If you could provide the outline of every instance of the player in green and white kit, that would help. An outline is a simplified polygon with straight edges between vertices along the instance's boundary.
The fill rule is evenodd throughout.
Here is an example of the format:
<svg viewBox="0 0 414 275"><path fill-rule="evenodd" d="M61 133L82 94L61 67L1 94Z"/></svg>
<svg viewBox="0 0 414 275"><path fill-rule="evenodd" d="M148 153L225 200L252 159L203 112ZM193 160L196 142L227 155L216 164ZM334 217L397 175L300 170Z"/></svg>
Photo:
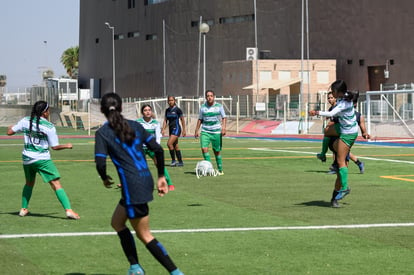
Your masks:
<svg viewBox="0 0 414 275"><path fill-rule="evenodd" d="M199 130L201 126L201 134L200 141L201 149L203 156L204 160L211 161L210 155L208 151L209 144L211 143L215 156L217 167L219 171L219 175L224 175L223 169L221 152L222 148L222 136L226 134L226 116L222 105L215 102L215 94L212 90L208 90L205 94L206 102L200 107L199 118L197 122L195 133L196 139L199 135Z"/></svg>
<svg viewBox="0 0 414 275"><path fill-rule="evenodd" d="M337 117L339 122L330 127L326 133L327 136L339 136L333 144L333 148L336 153L336 161L338 164L339 169L337 173L337 178L335 182L335 187L332 195L331 204L334 207L339 207L338 200L340 200L350 193L350 189L348 185L348 164L347 157L358 135L358 129L359 127L356 118L353 102L354 94L347 90L347 84L342 80L337 80L331 84L330 88L335 98L337 98L337 106L330 111L323 111L313 110L309 111L309 115L313 116L317 115L329 117Z"/></svg>
<svg viewBox="0 0 414 275"><path fill-rule="evenodd" d="M152 108L149 104L144 104L141 108L141 113L143 117L136 120L138 122L142 125L145 130L155 137L157 143L161 145L161 131L160 124L157 120L153 119ZM170 176L166 167L164 167L164 175L166 179L169 190L169 191L173 191L175 188L173 184ZM154 152L145 147L144 149L145 153L153 159L155 166L156 164L157 166Z"/></svg>
<svg viewBox="0 0 414 275"><path fill-rule="evenodd" d="M49 117L49 105L44 101L37 101L32 108L31 116L23 118L15 125L8 128L7 135L13 135L18 132L24 132L24 148L22 153L23 165L26 181L22 194L22 207L18 215L24 217L29 213L28 209L28 205L31 198L37 172L42 177L43 181L49 183L66 212L67 218L74 219L79 219L79 215L73 211L68 197L60 183L60 175L50 156L49 145L53 150L72 149L72 144L70 143L60 145L55 126L47 120Z"/></svg>

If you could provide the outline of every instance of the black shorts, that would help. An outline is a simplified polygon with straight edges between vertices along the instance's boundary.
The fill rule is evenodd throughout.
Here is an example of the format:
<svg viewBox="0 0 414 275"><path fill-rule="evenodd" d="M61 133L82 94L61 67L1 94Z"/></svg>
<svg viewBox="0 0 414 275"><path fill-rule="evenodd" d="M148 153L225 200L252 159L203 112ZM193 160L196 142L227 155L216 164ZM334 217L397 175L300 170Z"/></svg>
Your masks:
<svg viewBox="0 0 414 275"><path fill-rule="evenodd" d="M181 127L170 127L169 129L169 133L170 137L172 135L178 136L178 138L181 134Z"/></svg>
<svg viewBox="0 0 414 275"><path fill-rule="evenodd" d="M149 215L149 208L147 203L141 204L129 205L127 206L124 199L119 200L119 204L125 208L127 216L130 219L138 218L142 218Z"/></svg>

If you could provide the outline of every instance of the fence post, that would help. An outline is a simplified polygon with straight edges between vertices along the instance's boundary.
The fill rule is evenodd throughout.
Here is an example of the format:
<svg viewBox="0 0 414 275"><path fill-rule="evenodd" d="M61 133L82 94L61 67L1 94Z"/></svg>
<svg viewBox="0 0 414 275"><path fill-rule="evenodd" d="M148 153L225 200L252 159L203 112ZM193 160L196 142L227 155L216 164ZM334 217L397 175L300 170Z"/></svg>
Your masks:
<svg viewBox="0 0 414 275"><path fill-rule="evenodd" d="M191 128L190 127L190 102L187 102L187 115L186 132L189 133Z"/></svg>
<svg viewBox="0 0 414 275"><path fill-rule="evenodd" d="M236 106L236 133L239 134L239 120L240 110L239 101L237 101Z"/></svg>
<svg viewBox="0 0 414 275"><path fill-rule="evenodd" d="M92 135L91 134L91 116L90 105L90 101L89 99L87 104L88 114L88 136Z"/></svg>
<svg viewBox="0 0 414 275"><path fill-rule="evenodd" d="M249 97L250 96L246 95L246 111L247 117L250 117L250 114L249 109L250 111L249 102Z"/></svg>
<svg viewBox="0 0 414 275"><path fill-rule="evenodd" d="M286 134L286 130L287 116L287 109L288 111L287 105L285 100L283 104L284 114L283 123L284 127L283 125L284 134Z"/></svg>
<svg viewBox="0 0 414 275"><path fill-rule="evenodd" d="M266 119L268 119L269 115L269 95L267 91L266 96Z"/></svg>

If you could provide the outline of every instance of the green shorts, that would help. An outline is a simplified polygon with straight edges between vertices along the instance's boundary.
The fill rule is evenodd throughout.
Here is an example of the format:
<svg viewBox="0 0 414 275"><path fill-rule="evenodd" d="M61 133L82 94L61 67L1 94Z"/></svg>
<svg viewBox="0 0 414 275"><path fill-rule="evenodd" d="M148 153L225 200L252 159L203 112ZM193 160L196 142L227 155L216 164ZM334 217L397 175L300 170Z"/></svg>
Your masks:
<svg viewBox="0 0 414 275"><path fill-rule="evenodd" d="M353 133L355 134L341 134L339 138L349 147L351 148L353 145L358 135L358 133Z"/></svg>
<svg viewBox="0 0 414 275"><path fill-rule="evenodd" d="M358 132L351 134L342 134L340 130L340 125L339 123L335 123L335 129L338 134L339 134L339 138L349 147L352 147L355 141L358 136Z"/></svg>
<svg viewBox="0 0 414 275"><path fill-rule="evenodd" d="M212 147L215 152L220 152L222 149L222 137L221 133L217 134L209 133L205 132L201 132L200 138L200 142L201 148L208 148L210 143L212 144Z"/></svg>
<svg viewBox="0 0 414 275"><path fill-rule="evenodd" d="M52 160L40 160L33 163L25 165L23 165L26 181L30 182L34 182L35 181L36 173L39 173L45 183L48 183L53 180L60 179L60 175L57 169Z"/></svg>

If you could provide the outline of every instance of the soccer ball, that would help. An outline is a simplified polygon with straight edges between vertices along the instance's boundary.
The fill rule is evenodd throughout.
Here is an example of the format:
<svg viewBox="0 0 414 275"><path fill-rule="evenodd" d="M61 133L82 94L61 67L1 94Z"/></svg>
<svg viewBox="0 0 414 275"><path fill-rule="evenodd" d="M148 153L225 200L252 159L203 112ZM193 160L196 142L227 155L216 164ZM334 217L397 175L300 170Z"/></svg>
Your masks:
<svg viewBox="0 0 414 275"><path fill-rule="evenodd" d="M199 178L203 176L216 176L218 175L218 171L216 171L213 167L213 165L208 161L204 160L198 162L195 169L197 178Z"/></svg>

